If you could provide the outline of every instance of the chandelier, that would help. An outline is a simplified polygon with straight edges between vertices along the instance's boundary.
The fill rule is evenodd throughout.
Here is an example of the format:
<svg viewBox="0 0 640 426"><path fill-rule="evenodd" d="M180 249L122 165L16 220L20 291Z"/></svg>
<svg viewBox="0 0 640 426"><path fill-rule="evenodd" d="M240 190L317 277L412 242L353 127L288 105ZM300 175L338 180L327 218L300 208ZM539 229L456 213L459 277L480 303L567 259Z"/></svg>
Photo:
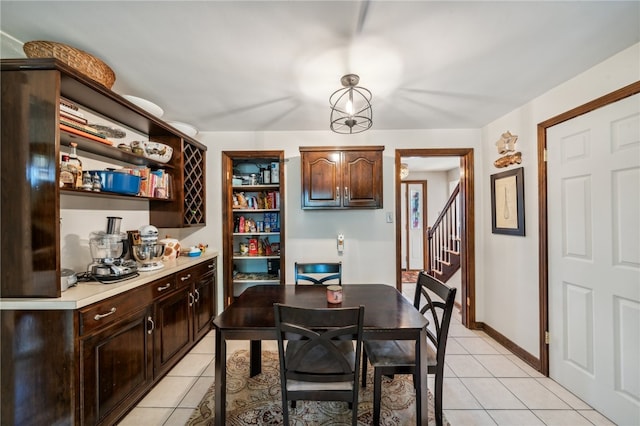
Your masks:
<svg viewBox="0 0 640 426"><path fill-rule="evenodd" d="M342 77L340 81L344 87L334 92L330 97L331 114L330 119L330 129L337 133L349 134L358 133L369 129L372 125L371 93L368 89L358 86L359 80L359 76L354 74L347 74Z"/></svg>

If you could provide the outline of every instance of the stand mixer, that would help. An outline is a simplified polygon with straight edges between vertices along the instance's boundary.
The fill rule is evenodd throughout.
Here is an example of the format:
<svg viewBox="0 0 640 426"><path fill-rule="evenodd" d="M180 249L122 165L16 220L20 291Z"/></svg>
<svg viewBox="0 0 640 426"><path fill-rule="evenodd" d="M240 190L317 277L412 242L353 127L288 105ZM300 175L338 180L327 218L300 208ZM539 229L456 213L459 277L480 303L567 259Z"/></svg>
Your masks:
<svg viewBox="0 0 640 426"><path fill-rule="evenodd" d="M120 225L122 218L118 217L107 217L107 231L95 231L90 234L89 245L93 262L88 266L87 273L92 277L102 283L114 283L138 276L136 262L124 259L128 247L126 234L120 232Z"/></svg>
<svg viewBox="0 0 640 426"><path fill-rule="evenodd" d="M146 225L139 229L139 236L140 244L133 245L131 246L133 257L139 262L138 270L143 272L156 270L164 267L161 257L163 256L166 244L158 243L158 229L152 225Z"/></svg>

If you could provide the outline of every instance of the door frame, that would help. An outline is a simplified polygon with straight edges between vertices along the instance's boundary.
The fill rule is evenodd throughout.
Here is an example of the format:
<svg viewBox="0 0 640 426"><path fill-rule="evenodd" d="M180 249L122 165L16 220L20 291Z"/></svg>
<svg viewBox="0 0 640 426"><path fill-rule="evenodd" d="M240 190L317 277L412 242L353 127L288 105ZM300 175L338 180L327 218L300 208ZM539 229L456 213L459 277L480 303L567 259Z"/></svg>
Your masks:
<svg viewBox="0 0 640 426"><path fill-rule="evenodd" d="M407 267L407 271L410 271L409 252L410 245L409 236L409 220L410 202L408 194L409 186L411 184L422 186L422 198L421 202L422 206L422 215L421 219L422 225L421 230L423 267L426 269L427 261L427 222L428 224L427 215L427 196L428 198L427 180L401 180L400 185L407 184L407 194L403 208L405 209L407 220L404 229L400 225L401 232L404 231L407 237L405 246L407 258L406 261ZM402 255L401 250L399 255Z"/></svg>
<svg viewBox="0 0 640 426"><path fill-rule="evenodd" d="M468 328L477 328L475 316L475 230L474 189L474 163L473 148L430 148L425 149L396 149L395 156L394 190L395 194L395 218L401 218L400 186L402 181L400 177L401 157L430 157L457 156L460 160L460 164L461 236L461 302L462 324ZM401 263L401 222L396 219L396 288L402 292Z"/></svg>
<svg viewBox="0 0 640 426"><path fill-rule="evenodd" d="M551 127L633 95L640 93L640 80L629 85L539 123L537 127L538 143L537 149L538 157L538 179L539 207L538 211L539 225L539 284L540 328L539 344L540 350L540 370L542 374L549 376L549 348L547 336L549 325L548 299L549 295L548 270L549 261L548 256L548 225L547 216L548 208L546 152L547 148L547 129Z"/></svg>

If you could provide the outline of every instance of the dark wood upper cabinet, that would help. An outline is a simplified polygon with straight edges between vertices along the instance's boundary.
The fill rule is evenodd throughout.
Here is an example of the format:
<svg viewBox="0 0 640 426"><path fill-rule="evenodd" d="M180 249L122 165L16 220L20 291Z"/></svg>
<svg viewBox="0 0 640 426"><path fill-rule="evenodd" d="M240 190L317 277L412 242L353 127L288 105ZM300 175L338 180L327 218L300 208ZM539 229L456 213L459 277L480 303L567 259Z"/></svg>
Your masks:
<svg viewBox="0 0 640 426"><path fill-rule="evenodd" d="M383 207L383 146L360 146L356 147L300 147L302 180L302 209L375 209Z"/></svg>
<svg viewBox="0 0 640 426"><path fill-rule="evenodd" d="M200 227L205 225L205 177L206 147L117 94L84 76L65 64L53 58L40 59L4 59L0 61L2 73L1 83L2 89L0 122L1 136L2 185L1 189L2 211L2 266L0 297L60 297L60 198L62 194L83 198L88 206L97 197L139 200L141 197L101 192L91 192L58 188L60 153L72 142L77 142L79 156L92 155L108 163L123 163L135 166L145 165L152 169L164 169L173 177L169 199L149 197L149 223L162 228ZM61 96L81 107L99 114L112 123L126 126L147 136L151 140L169 145L173 150L173 158L166 164L121 150L60 128L59 118L59 105Z"/></svg>

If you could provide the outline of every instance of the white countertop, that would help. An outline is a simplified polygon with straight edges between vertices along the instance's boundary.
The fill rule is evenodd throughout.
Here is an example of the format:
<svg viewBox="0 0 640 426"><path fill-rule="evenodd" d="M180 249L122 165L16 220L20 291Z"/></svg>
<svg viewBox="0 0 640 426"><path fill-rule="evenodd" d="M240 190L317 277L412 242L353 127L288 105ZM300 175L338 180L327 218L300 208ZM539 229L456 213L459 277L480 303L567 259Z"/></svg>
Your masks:
<svg viewBox="0 0 640 426"><path fill-rule="evenodd" d="M119 283L107 284L96 282L83 282L63 292L61 297L57 298L0 298L0 310L69 310L78 309L130 290L145 284L216 257L219 253L214 250L209 249L199 257L189 257L181 256L174 260L164 262L164 268L155 271L141 272L139 276Z"/></svg>

